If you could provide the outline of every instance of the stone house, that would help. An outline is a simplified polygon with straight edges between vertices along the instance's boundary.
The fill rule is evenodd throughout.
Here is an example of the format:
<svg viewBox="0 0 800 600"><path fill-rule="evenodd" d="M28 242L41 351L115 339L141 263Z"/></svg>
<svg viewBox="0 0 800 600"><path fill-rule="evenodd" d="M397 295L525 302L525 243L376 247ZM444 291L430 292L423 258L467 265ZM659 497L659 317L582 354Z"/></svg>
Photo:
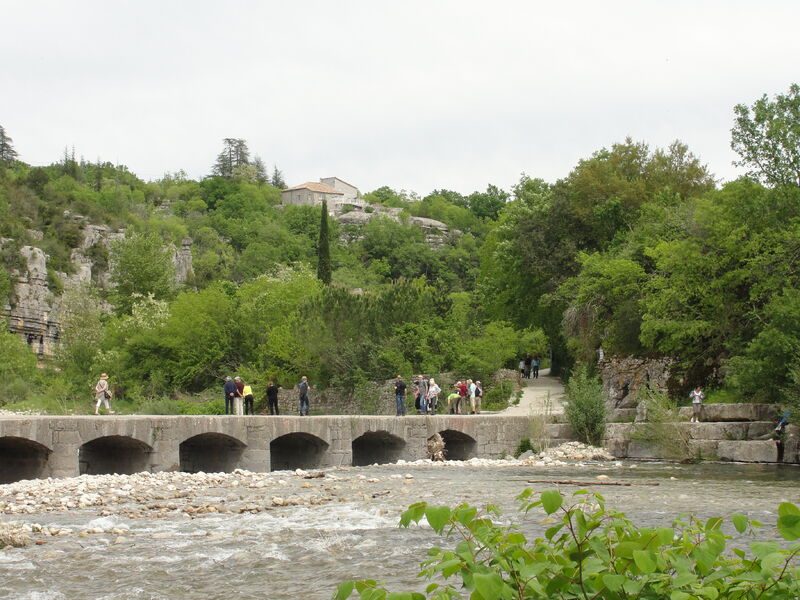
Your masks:
<svg viewBox="0 0 800 600"><path fill-rule="evenodd" d="M334 204L344 197L344 192L338 190L324 183L311 182L307 182L302 184L283 190L281 194L281 203L284 205L297 205L316 206L321 204L323 200L327 201L329 206Z"/></svg>
<svg viewBox="0 0 800 600"><path fill-rule="evenodd" d="M328 177L326 178L321 178L320 182L331 187L336 190L343 193L342 200L354 200L360 198L361 194L357 187L344 181L337 177Z"/></svg>

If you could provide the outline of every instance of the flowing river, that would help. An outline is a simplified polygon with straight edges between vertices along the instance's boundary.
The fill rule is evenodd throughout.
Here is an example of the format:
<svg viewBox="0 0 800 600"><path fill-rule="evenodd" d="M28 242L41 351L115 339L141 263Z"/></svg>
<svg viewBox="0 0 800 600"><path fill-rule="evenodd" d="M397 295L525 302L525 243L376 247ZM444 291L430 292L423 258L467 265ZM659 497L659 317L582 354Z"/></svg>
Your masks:
<svg viewBox="0 0 800 600"><path fill-rule="evenodd" d="M542 514L533 512L522 520L514 497L526 487L542 490L557 487L546 483L529 484L530 479L630 482L631 486L595 486L611 507L622 510L639 525L670 524L676 516L691 512L701 517L726 516L739 511L766 524L758 538L775 538L776 507L782 501L800 502L800 468L770 465L638 463L620 462L532 467L498 461L488 464L408 464L330 469L320 474L285 472L258 474L240 472L228 475L101 476L0 486L0 522L26 523L32 529L30 546L0 550L0 598L37 600L76 599L236 599L330 598L337 583L348 578L372 578L387 582L392 589L422 589L425 583L415 575L428 547L442 542L428 527L397 528L399 514L418 499L438 504L498 504L509 522L520 523L528 533L541 533ZM566 493L580 488L561 485Z"/></svg>

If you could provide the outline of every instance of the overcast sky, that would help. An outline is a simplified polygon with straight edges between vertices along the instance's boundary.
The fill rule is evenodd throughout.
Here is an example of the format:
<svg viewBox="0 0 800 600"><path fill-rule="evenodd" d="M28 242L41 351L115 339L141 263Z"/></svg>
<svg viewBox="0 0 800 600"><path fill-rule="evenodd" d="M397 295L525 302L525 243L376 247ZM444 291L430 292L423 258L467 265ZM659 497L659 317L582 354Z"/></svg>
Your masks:
<svg viewBox="0 0 800 600"><path fill-rule="evenodd" d="M628 136L660 147L677 138L687 143L721 180L737 177L729 144L733 105L787 90L791 82L800 80L800 2L670 1L597 2L407 1L248 2L158 1L49 2L0 0L0 120L24 161L43 165L58 160L67 144L87 159L120 162L147 180L181 168L196 179L208 173L224 137L242 137L269 166L277 162L290 185L334 174L368 191L384 184L424 194L438 187L466 193L493 183L508 189L523 172L552 181L566 175L579 159Z"/></svg>

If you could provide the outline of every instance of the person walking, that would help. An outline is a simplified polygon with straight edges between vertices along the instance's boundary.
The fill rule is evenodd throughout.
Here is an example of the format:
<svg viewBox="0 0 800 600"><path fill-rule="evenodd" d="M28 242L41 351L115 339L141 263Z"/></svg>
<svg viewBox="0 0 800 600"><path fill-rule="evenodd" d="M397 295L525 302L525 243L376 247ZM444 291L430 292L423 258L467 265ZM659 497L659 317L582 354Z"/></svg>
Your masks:
<svg viewBox="0 0 800 600"><path fill-rule="evenodd" d="M299 410L300 416L308 416L310 407L308 394L310 387L307 376L302 376L300 383L298 384L299 396Z"/></svg>
<svg viewBox="0 0 800 600"><path fill-rule="evenodd" d="M109 402L112 396L109 386L108 380L108 376L106 373L102 373L94 389L96 403L94 415L99 415L99 411L101 404L104 404L109 414L115 414L113 410L111 410Z"/></svg>
<svg viewBox="0 0 800 600"><path fill-rule="evenodd" d="M524 360L524 378L529 379L531 378L531 372L533 359L531 355L527 354Z"/></svg>
<svg viewBox="0 0 800 600"><path fill-rule="evenodd" d="M252 388L249 384L244 384L242 394L243 392L244 404L244 414L247 415L247 414L254 415L254 400Z"/></svg>
<svg viewBox="0 0 800 600"><path fill-rule="evenodd" d="M531 374L534 379L538 379L539 375L539 370L541 362L539 355L537 355L532 359L531 366Z"/></svg>
<svg viewBox="0 0 800 600"><path fill-rule="evenodd" d="M418 375L417 383L419 394L419 405L418 414L426 414L427 410L428 382L423 374Z"/></svg>
<svg viewBox="0 0 800 600"><path fill-rule="evenodd" d="M700 385L698 385L689 395L692 402L693 411L693 415L690 422L694 423L697 422L699 423L701 419L703 403L705 396Z"/></svg>
<svg viewBox="0 0 800 600"><path fill-rule="evenodd" d="M223 390L225 401L225 415L234 414L234 402L237 391L236 386L233 380L230 376L226 376Z"/></svg>
<svg viewBox="0 0 800 600"><path fill-rule="evenodd" d="M431 414L435 414L438 403L438 396L441 392L441 388L437 384L434 378L429 379L428 394L428 412Z"/></svg>
<svg viewBox="0 0 800 600"><path fill-rule="evenodd" d="M406 392L407 386L400 374L398 374L394 384L395 397L396 401L396 416L406 416L406 406L405 402L406 398Z"/></svg>
<svg viewBox="0 0 800 600"><path fill-rule="evenodd" d="M243 416L243 399L244 383L240 376L234 377L234 381L236 389L236 393L234 399L234 414L238 416Z"/></svg>
<svg viewBox="0 0 800 600"><path fill-rule="evenodd" d="M270 415L279 415L278 398L279 388L274 381L270 381L266 391L266 394Z"/></svg>

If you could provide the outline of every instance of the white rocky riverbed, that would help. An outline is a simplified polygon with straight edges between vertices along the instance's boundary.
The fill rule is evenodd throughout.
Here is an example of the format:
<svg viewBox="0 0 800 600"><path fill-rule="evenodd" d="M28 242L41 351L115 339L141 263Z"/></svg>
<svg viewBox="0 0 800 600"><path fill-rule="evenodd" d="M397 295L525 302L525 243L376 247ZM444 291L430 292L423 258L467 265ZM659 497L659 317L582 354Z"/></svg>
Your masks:
<svg viewBox="0 0 800 600"><path fill-rule="evenodd" d="M800 470L773 466L653 464L598 460L596 450L570 445L516 460L433 463L429 461L353 468L268 473L192 474L174 473L86 476L71 479L23 481L0 487L0 547L0 598L44 599L103 598L109 599L270 598L329 598L336 582L356 576L387 580L394 587L421 589L415 574L428 546L441 542L428 527L397 528L399 515L409 504L421 500L437 504L499 504L508 522L519 523L529 533L540 533L544 518L533 513L521 521L515 497L526 486L539 490L558 487L567 492L595 484L611 506L621 508L641 524L667 524L680 513L692 512L706 516L744 512L771 525L778 502L800 498Z"/></svg>

